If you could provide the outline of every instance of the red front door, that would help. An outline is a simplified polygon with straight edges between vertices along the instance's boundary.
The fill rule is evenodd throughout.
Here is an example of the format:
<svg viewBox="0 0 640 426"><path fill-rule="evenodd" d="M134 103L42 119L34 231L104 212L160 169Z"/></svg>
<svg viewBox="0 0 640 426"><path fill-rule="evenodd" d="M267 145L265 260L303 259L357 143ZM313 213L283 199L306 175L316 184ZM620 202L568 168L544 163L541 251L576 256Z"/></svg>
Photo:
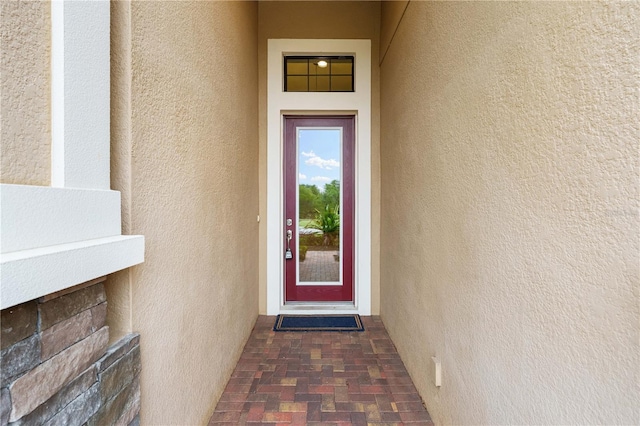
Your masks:
<svg viewBox="0 0 640 426"><path fill-rule="evenodd" d="M310 302L353 301L354 269L354 219L355 181L354 166L355 116L284 116L284 175L285 213L284 220L285 228L284 242L285 302Z"/></svg>

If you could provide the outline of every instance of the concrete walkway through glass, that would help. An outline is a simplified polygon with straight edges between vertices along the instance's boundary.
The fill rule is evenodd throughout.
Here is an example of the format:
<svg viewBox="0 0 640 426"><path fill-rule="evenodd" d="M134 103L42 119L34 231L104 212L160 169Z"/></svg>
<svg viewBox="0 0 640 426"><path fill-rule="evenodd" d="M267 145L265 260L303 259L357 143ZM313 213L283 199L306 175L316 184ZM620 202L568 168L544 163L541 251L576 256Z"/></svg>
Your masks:
<svg viewBox="0 0 640 426"><path fill-rule="evenodd" d="M272 332L275 317L260 316L239 361L210 421L209 425L232 424L358 425L434 425L379 317L363 317L365 332Z"/></svg>

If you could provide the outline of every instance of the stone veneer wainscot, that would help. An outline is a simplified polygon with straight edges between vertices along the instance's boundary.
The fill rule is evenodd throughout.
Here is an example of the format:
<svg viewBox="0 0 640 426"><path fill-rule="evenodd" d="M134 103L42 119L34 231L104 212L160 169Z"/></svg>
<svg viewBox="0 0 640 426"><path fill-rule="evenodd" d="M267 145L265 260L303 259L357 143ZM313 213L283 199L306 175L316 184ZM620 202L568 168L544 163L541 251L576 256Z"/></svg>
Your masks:
<svg viewBox="0 0 640 426"><path fill-rule="evenodd" d="M107 302L102 278L75 287L71 289L12 307L1 311L0 375L0 425L93 425L138 424L140 407L139 373L141 368L139 334L129 334L107 349L110 329L106 325Z"/></svg>

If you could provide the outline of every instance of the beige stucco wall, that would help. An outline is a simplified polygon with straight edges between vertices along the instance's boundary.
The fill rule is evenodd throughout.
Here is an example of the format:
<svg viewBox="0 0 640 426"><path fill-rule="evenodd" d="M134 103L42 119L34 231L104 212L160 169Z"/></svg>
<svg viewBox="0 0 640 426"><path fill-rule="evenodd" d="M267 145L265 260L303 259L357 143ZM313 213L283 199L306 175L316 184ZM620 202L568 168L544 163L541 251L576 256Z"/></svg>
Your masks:
<svg viewBox="0 0 640 426"><path fill-rule="evenodd" d="M0 183L36 185L50 185L50 159L51 141L50 116L50 3L46 1L1 1L0 6L0 67Z"/></svg>
<svg viewBox="0 0 640 426"><path fill-rule="evenodd" d="M640 424L640 400L639 173L640 107L638 98L640 11L637 3L591 2L511 2L410 2L381 69L382 271L382 317L436 424ZM435 354L443 363L443 384L439 390L433 384L431 358Z"/></svg>
<svg viewBox="0 0 640 426"><path fill-rule="evenodd" d="M384 61L386 53L390 46L400 21L401 20L409 2L408 0L396 0L392 1L381 1L380 42L379 54L380 62Z"/></svg>
<svg viewBox="0 0 640 426"><path fill-rule="evenodd" d="M141 334L142 366L142 424L206 424L233 369L258 313L258 206L257 67L257 4L252 2L191 2L133 2L113 6L112 67L113 88L112 119L113 144L112 185L123 193L124 226L129 233L146 235L145 263L126 272L111 276L107 285L110 305L120 305L109 312L109 323L121 333L129 328Z"/></svg>
<svg viewBox="0 0 640 426"><path fill-rule="evenodd" d="M260 144L259 165L260 187L260 215L266 219L267 187L267 163L266 159L267 145L267 40L271 38L333 39L370 39L372 44L372 86L371 90L372 100L371 158L372 182L371 206L372 224L371 228L372 256L371 286L372 290L372 312L378 315L380 303L380 271L379 264L380 214L380 188L379 121L380 107L378 54L379 48L380 2L348 1L311 2L299 1L288 2L274 1L259 2L258 62L259 66L259 136ZM267 309L266 296L267 285L266 278L266 220L262 220L260 224L260 312L265 314Z"/></svg>
<svg viewBox="0 0 640 426"><path fill-rule="evenodd" d="M121 197L121 211L122 231L123 235L130 235L132 227L132 193L131 189L132 179L132 85L132 37L131 2L123 1L114 1L110 3L111 23L111 35L110 39L111 61L110 81L111 85L111 110L110 119L111 145L110 149L111 171L110 176L112 189L120 191ZM113 343L133 330L131 296L133 282L130 268L111 274L105 288L108 302L108 316L110 328L110 339Z"/></svg>

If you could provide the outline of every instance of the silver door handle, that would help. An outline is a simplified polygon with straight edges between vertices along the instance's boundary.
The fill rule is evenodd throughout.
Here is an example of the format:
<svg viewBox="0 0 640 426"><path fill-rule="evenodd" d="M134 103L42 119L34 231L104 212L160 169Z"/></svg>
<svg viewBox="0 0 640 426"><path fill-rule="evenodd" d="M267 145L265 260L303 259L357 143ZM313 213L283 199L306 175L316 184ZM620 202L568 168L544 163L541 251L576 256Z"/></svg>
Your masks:
<svg viewBox="0 0 640 426"><path fill-rule="evenodd" d="M290 260L293 259L293 255L291 250L290 247L290 242L292 238L292 232L291 230L287 230L287 248L285 252L285 258L286 260Z"/></svg>

